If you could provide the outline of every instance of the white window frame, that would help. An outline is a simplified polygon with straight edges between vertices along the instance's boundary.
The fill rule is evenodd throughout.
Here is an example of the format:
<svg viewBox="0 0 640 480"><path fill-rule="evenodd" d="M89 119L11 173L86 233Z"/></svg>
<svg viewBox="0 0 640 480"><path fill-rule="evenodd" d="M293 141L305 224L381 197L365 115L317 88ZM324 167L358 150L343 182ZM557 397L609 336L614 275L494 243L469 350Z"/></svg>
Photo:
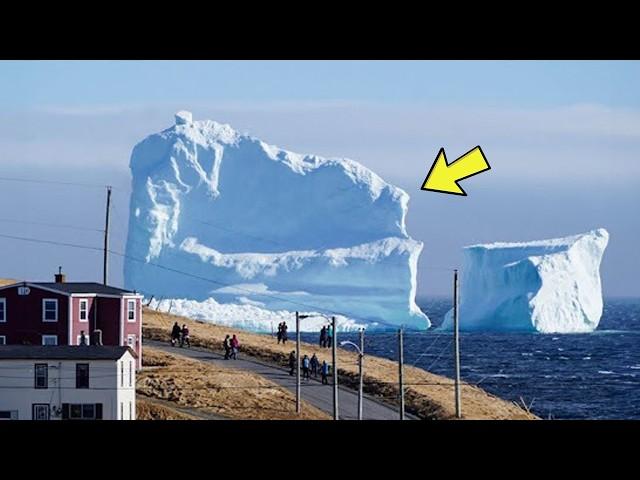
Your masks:
<svg viewBox="0 0 640 480"><path fill-rule="evenodd" d="M58 344L58 335L42 335L42 345L46 345L45 340L45 339L50 338L48 339L54 338L55 340L55 344L52 344L57 346Z"/></svg>
<svg viewBox="0 0 640 480"><path fill-rule="evenodd" d="M6 336L4 335L0 335L0 345L6 345Z"/></svg>
<svg viewBox="0 0 640 480"><path fill-rule="evenodd" d="M59 312L59 310L58 299L52 298L43 298L42 303L42 321L48 323L54 323L58 322ZM55 320L47 320L46 317L46 307L45 309L46 302L48 302L51 301L55 302Z"/></svg>
<svg viewBox="0 0 640 480"><path fill-rule="evenodd" d="M7 315L6 298L0 298L0 305L2 305L2 309L3 315L1 319L0 317L0 323L6 323L7 321Z"/></svg>
<svg viewBox="0 0 640 480"><path fill-rule="evenodd" d="M131 323L135 323L136 322L137 312L137 301L134 299L127 299L126 302L126 308L127 322ZM131 311L129 308L130 302L134 302L133 303L134 306L132 311L133 313L133 319L129 319L129 314Z"/></svg>
<svg viewBox="0 0 640 480"><path fill-rule="evenodd" d="M88 322L89 312L89 303L88 299L80 299L79 302L79 321L84 323ZM82 317L83 309L83 304L85 307L84 311L85 315L85 316L84 320Z"/></svg>

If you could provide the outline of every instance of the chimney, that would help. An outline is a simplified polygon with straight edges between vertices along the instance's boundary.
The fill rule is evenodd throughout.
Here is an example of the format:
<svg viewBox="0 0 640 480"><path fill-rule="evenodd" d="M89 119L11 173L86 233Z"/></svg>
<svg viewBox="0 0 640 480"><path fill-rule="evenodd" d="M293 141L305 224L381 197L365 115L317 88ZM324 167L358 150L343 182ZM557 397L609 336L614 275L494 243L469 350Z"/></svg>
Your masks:
<svg viewBox="0 0 640 480"><path fill-rule="evenodd" d="M102 331L98 329L97 329L93 331L93 340L92 344L94 345L98 345L98 346L102 345Z"/></svg>
<svg viewBox="0 0 640 480"><path fill-rule="evenodd" d="M59 271L56 275L55 273L55 283L65 283L66 279L66 275L62 273L62 268L63 267L59 266Z"/></svg>

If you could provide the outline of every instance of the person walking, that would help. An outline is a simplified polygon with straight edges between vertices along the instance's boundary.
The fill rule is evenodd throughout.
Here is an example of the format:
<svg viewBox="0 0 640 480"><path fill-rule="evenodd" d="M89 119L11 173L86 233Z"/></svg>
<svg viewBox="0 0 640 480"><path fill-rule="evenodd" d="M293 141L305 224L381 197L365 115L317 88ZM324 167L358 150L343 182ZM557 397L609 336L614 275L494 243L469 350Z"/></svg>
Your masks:
<svg viewBox="0 0 640 480"><path fill-rule="evenodd" d="M81 330L79 345L84 346L88 345L87 344L87 338L84 332L84 330Z"/></svg>
<svg viewBox="0 0 640 480"><path fill-rule="evenodd" d="M181 330L179 325L177 321L173 324L171 335L171 346L175 346L177 341L179 340L181 334Z"/></svg>
<svg viewBox="0 0 640 480"><path fill-rule="evenodd" d="M287 339L288 341L287 330L288 328L286 322L282 322L282 341L283 345L286 344Z"/></svg>
<svg viewBox="0 0 640 480"><path fill-rule="evenodd" d="M283 326L282 322L278 324L277 337L277 342L279 345L282 339L282 334Z"/></svg>
<svg viewBox="0 0 640 480"><path fill-rule="evenodd" d="M293 376L296 366L296 356L295 351L291 351L290 355L289 356L289 363L290 371L288 375Z"/></svg>
<svg viewBox="0 0 640 480"><path fill-rule="evenodd" d="M318 372L319 362L317 357L315 353L311 356L310 362L311 372L316 378Z"/></svg>
<svg viewBox="0 0 640 480"><path fill-rule="evenodd" d="M231 346L231 357L235 360L237 359L237 355L239 348L239 341L234 333L230 342Z"/></svg>
<svg viewBox="0 0 640 480"><path fill-rule="evenodd" d="M223 347L225 351L225 354L224 359L226 360L230 360L231 350L230 336L228 335L227 334L223 343Z"/></svg>
<svg viewBox="0 0 640 480"><path fill-rule="evenodd" d="M327 362L323 361L321 368L321 372L322 384L328 384L329 366Z"/></svg>
<svg viewBox="0 0 640 480"><path fill-rule="evenodd" d="M332 347L333 338L333 334L334 334L332 325L329 325L327 329L327 347L330 348Z"/></svg>
<svg viewBox="0 0 640 480"><path fill-rule="evenodd" d="M310 368L310 361L309 357L305 354L302 360L303 378L309 380L310 378L309 374Z"/></svg>
<svg viewBox="0 0 640 480"><path fill-rule="evenodd" d="M326 326L323 325L323 326L320 332L319 343L320 347L325 347L326 345L326 335L327 333Z"/></svg>
<svg viewBox="0 0 640 480"><path fill-rule="evenodd" d="M183 324L181 331L181 340L180 347L183 347L185 342L186 342L188 347L190 348L189 330L186 324Z"/></svg>

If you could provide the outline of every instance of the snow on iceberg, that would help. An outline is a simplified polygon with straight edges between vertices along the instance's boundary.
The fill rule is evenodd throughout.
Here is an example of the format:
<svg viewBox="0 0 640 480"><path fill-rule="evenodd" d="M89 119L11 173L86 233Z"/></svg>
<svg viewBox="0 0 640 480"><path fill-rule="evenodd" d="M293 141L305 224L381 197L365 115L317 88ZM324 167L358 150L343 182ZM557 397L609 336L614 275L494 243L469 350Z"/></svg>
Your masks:
<svg viewBox="0 0 640 480"><path fill-rule="evenodd" d="M586 233L564 238L523 243L498 243L468 246L464 250L464 259L460 283L459 321L461 330L524 331L536 331L546 333L568 333L591 332L597 328L603 309L603 304L599 269L603 253L608 243L609 233L603 228ZM441 328L450 330L452 326L452 311L448 311Z"/></svg>
<svg viewBox="0 0 640 480"><path fill-rule="evenodd" d="M134 147L131 158L132 184L129 229L124 270L126 286L150 296L192 300L201 304L211 298L221 304L241 304L245 307L292 311L317 311L340 314L360 322L388 327L429 328L429 320L415 304L417 261L423 245L408 236L405 225L409 196L406 192L385 182L372 171L352 160L296 154L265 143L258 139L238 133L229 126L210 121L194 121L190 112L181 111L176 114L175 125L142 141ZM189 273L191 277L177 274L175 270Z"/></svg>

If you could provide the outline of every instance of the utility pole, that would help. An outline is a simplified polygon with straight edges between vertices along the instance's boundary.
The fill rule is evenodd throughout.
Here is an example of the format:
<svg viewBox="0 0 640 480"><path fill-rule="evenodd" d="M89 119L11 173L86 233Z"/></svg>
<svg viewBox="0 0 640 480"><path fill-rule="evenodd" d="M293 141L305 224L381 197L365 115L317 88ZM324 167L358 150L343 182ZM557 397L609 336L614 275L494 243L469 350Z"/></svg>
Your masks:
<svg viewBox="0 0 640 480"><path fill-rule="evenodd" d="M301 390L300 367L300 316L298 311L296 311L296 413L299 414L301 413Z"/></svg>
<svg viewBox="0 0 640 480"><path fill-rule="evenodd" d="M454 345L455 367L455 406L456 418L461 418L461 408L460 385L460 363L459 340L459 321L458 317L459 301L458 294L459 296L458 274L458 270L454 268L454 290L453 309L454 331Z"/></svg>
<svg viewBox="0 0 640 480"><path fill-rule="evenodd" d="M359 349L360 347L359 358L359 384L358 407L358 420L363 420L363 372L364 350L364 328L361 328L360 333L360 342Z"/></svg>
<svg viewBox="0 0 640 480"><path fill-rule="evenodd" d="M399 363L399 385L400 407L400 420L405 420L405 402L404 393L403 370L403 365L404 361L403 356L403 332L402 328L398 330L398 341L399 357L398 355Z"/></svg>
<svg viewBox="0 0 640 480"><path fill-rule="evenodd" d="M337 339L336 324L336 320L335 316L331 316L332 324L332 346L333 388L333 414L334 420L339 420L338 399L338 379L337 356Z"/></svg>
<svg viewBox="0 0 640 480"><path fill-rule="evenodd" d="M109 240L109 233L110 211L111 191L111 187L107 185L106 217L105 221L104 242L104 248L103 271L103 284L106 285L108 284L108 262Z"/></svg>

